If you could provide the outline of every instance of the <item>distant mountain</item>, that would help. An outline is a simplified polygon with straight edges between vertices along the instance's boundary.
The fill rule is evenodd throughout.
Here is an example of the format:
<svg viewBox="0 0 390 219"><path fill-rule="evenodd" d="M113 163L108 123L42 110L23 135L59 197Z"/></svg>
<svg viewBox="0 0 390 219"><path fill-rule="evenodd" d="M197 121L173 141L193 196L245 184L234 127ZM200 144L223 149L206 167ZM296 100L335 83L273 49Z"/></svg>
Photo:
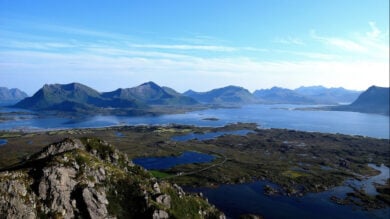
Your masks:
<svg viewBox="0 0 390 219"><path fill-rule="evenodd" d="M369 88L360 95L356 101L349 105L332 107L331 110L351 111L367 113L373 113L389 115L389 110L390 100L389 98L390 88L372 86Z"/></svg>
<svg viewBox="0 0 390 219"><path fill-rule="evenodd" d="M196 100L202 103L213 104L244 104L253 103L257 102L257 101L249 91L241 87L235 86L228 86L222 88L214 89L210 91L206 92L196 92L192 90L189 90L184 93L183 94Z"/></svg>
<svg viewBox="0 0 390 219"><path fill-rule="evenodd" d="M274 104L278 103L299 104L315 104L316 102L312 99L300 94L297 92L293 90L277 87L273 87L270 89L266 89L256 90L253 94L260 102L265 103L270 103Z"/></svg>
<svg viewBox="0 0 390 219"><path fill-rule="evenodd" d="M137 107L137 103L130 101L118 101L110 99L106 99L101 96L99 92L93 89L82 84L76 83L72 83L63 85L62 84L46 85L39 90L31 97L25 99L16 104L15 107L30 109L35 110L49 110L68 111L72 112L77 111L87 111L99 107Z"/></svg>
<svg viewBox="0 0 390 219"><path fill-rule="evenodd" d="M277 103L300 104L331 104L350 103L354 101L358 96L362 92L358 91L347 90L343 88L326 88L322 86L312 86L308 87L301 87L294 90L276 87L269 89L263 89L254 91L254 95L261 103Z"/></svg>
<svg viewBox="0 0 390 219"><path fill-rule="evenodd" d="M10 105L14 104L19 101L27 97L29 96L24 92L16 88L9 89L5 87L0 87L0 105Z"/></svg>
<svg viewBox="0 0 390 219"><path fill-rule="evenodd" d="M307 98L314 100L316 103L321 104L334 104L347 103L351 103L357 99L357 98L361 93L361 91L348 90L341 87L337 88L326 88L322 86L311 86L307 87L300 87L294 90L294 91L300 95L304 96Z"/></svg>
<svg viewBox="0 0 390 219"><path fill-rule="evenodd" d="M102 94L103 97L124 99L127 100L135 100L146 104L157 105L190 105L197 104L197 101L189 97L182 95L171 88L165 87L161 87L153 82L147 82L136 87L123 89L117 89L116 91L103 93Z"/></svg>
<svg viewBox="0 0 390 219"><path fill-rule="evenodd" d="M139 109L144 110L148 108L152 105L164 105L168 106L187 105L192 105L197 104L197 101L189 97L182 95L170 88L165 87L163 88L152 82L149 82L133 88L120 89L110 92L101 93L89 87L79 83L46 85L36 92L32 97L26 98L14 105L15 107L36 110L50 110L68 112L72 112L97 113L105 110L122 109Z"/></svg>

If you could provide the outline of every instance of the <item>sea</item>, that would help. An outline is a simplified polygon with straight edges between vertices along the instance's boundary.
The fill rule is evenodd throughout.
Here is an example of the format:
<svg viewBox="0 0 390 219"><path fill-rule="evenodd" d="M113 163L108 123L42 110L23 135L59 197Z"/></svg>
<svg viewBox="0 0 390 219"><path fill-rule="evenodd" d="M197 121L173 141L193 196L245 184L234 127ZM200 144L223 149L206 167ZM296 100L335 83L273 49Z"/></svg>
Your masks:
<svg viewBox="0 0 390 219"><path fill-rule="evenodd" d="M368 137L389 139L389 116L354 112L338 111L306 110L298 110L305 108L311 108L316 106L306 105L274 104L274 105L255 104L253 105L246 105L239 108L229 108L209 109L178 114L163 115L157 116L111 116L103 115L87 116L80 118L67 118L55 116L31 116L30 111L6 108L0 108L0 112L10 112L21 111L27 113L24 115L18 115L12 120L0 120L0 130L31 130L54 129L88 128L114 126L121 125L158 125L179 124L214 127L221 126L231 123L244 122L255 123L261 128L279 128L313 132L332 133L338 133L350 135L359 135Z"/></svg>

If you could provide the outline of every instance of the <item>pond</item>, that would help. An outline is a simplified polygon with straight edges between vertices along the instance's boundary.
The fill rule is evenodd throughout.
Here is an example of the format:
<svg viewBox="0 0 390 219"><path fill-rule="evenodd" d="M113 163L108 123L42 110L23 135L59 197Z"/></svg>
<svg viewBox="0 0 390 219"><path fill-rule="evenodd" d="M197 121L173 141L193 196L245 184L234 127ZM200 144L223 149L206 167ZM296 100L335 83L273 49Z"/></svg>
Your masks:
<svg viewBox="0 0 390 219"><path fill-rule="evenodd" d="M188 134L184 135L180 135L172 137L171 140L180 142L185 141L196 139L199 140L207 140L216 138L220 136L227 135L238 135L243 136L248 134L249 133L253 133L253 131L251 130L242 129L244 130L225 131L214 132L200 133L194 133L192 132Z"/></svg>
<svg viewBox="0 0 390 219"><path fill-rule="evenodd" d="M7 144L9 142L5 139L0 139L0 146L3 145Z"/></svg>
<svg viewBox="0 0 390 219"><path fill-rule="evenodd" d="M143 167L146 169L151 170L163 170L171 168L178 165L197 163L207 163L212 161L216 158L212 155L190 151L185 151L179 156L156 157L152 157L140 158L133 159L133 163L134 163Z"/></svg>
<svg viewBox="0 0 390 219"><path fill-rule="evenodd" d="M390 213L390 208L367 211L360 210L353 206L343 205L338 205L330 200L330 196L344 197L347 192L352 192L351 184L359 187L375 183L383 184L385 179L389 178L389 168L385 166L377 167L371 164L370 166L382 172L378 175L361 181L355 180L348 180L344 186L336 187L327 191L318 193L311 193L307 194L302 197L291 197L279 195L269 196L264 194L264 185L270 185L273 187L278 186L266 181L260 181L251 183L230 185L222 185L216 188L184 188L189 192L201 192L211 203L215 205L226 214L228 218L237 218L243 214L256 214L261 215L268 219L299 218L314 218L318 219L337 218L352 218L356 219L377 218L389 219Z"/></svg>

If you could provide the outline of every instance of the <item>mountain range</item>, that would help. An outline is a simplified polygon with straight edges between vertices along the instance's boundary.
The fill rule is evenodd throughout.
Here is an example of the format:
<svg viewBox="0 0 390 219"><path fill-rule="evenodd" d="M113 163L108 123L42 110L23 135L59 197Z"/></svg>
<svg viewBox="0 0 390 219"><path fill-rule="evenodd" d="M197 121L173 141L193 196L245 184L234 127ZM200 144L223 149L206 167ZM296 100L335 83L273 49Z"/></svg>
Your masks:
<svg viewBox="0 0 390 219"><path fill-rule="evenodd" d="M357 99L361 91L357 91L349 90L342 88L326 88L322 86L311 86L307 87L300 87L294 90L277 87L274 87L270 89L266 89L256 90L253 94L261 103L276 104L276 103L295 104L325 104L334 105L342 103L350 103Z"/></svg>
<svg viewBox="0 0 390 219"><path fill-rule="evenodd" d="M152 82L148 82L133 88L120 89L110 92L105 92L101 93L89 87L79 83L45 85L31 97L26 98L14 105L15 107L36 110L50 110L70 112L80 112L87 113L105 110L108 109L141 109L143 110L155 105L168 105L173 106L194 105L198 103L193 99L182 95L170 88L163 88Z"/></svg>
<svg viewBox="0 0 390 219"><path fill-rule="evenodd" d="M110 92L99 92L85 85L78 83L45 85L32 96L24 99L13 106L15 107L41 111L55 111L75 113L92 114L100 113L113 114L139 115L143 114L164 113L173 112L182 108L185 111L214 106L240 106L246 104L254 104L258 103L269 104L311 104L338 105L342 103L353 103L349 105L343 105L326 108L332 110L344 110L388 114L388 88L382 88L373 86L364 92L349 90L342 88L326 88L321 86L301 87L293 90L284 88L276 87L269 89L256 90L252 95L247 89L237 86L228 86L204 92L197 92L190 89L182 94L169 87L162 87L153 82L147 82L135 87L129 88L120 88Z"/></svg>
<svg viewBox="0 0 390 219"><path fill-rule="evenodd" d="M0 87L0 105L10 105L14 104L23 99L27 97L29 96L24 92L16 88L9 89L5 87Z"/></svg>

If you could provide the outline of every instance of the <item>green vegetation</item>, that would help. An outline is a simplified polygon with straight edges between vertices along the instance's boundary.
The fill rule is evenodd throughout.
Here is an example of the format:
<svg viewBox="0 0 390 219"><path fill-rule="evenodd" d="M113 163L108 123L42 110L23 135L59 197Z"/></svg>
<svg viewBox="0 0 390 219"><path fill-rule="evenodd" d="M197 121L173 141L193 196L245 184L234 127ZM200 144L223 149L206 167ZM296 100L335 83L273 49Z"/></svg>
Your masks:
<svg viewBox="0 0 390 219"><path fill-rule="evenodd" d="M9 143L0 147L0 167L8 166L18 162L28 155L40 150L42 146L70 136L79 138L92 137L98 137L117 147L121 151L127 153L130 159L140 157L152 157L177 155L185 151L197 151L203 153L214 154L219 157L210 163L180 165L165 171L150 171L151 175L158 179L164 179L180 185L195 186L213 186L223 183L241 183L256 180L266 179L281 186L285 195L301 195L307 192L323 191L335 186L340 185L347 179L374 175L378 173L367 165L369 163L390 165L390 149L388 145L388 140L336 134L313 133L279 129L258 129L256 124L239 123L217 128L204 128L184 125L158 126L128 126L105 128L62 130L49 132L39 132L32 134L20 132L15 133L9 132L0 133L0 135L17 136L19 137L5 137ZM174 136L189 133L203 133L219 131L228 131L247 129L255 131L245 136L225 135L215 139L202 141L192 140L185 142L177 142L170 140ZM110 157L114 150L102 146L100 140L92 138L87 142L83 139L88 151L95 150L106 157ZM386 193L382 193L374 199L388 200ZM120 132L123 136L119 137L114 133Z"/></svg>
<svg viewBox="0 0 390 219"><path fill-rule="evenodd" d="M155 170L150 170L152 171L148 171L152 174L152 176L157 178L160 179L166 178L171 176L173 176L167 173Z"/></svg>

